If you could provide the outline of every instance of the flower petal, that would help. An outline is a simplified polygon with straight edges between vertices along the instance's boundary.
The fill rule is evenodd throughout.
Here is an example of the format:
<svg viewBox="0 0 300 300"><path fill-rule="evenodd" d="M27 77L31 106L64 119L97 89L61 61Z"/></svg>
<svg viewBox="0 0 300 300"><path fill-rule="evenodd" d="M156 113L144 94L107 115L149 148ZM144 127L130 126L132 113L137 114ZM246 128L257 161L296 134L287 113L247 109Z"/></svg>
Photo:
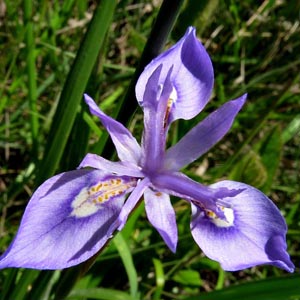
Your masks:
<svg viewBox="0 0 300 300"><path fill-rule="evenodd" d="M171 75L171 80L174 90L174 92L171 98L173 101L170 113L169 123L180 118L187 119L191 119L200 112L209 100L213 86L213 69L211 61L205 49L196 37L194 28L189 27L183 38L176 43L173 47L166 51L150 62L139 78L136 87L136 94L139 104L143 106L145 87L150 76L158 66L162 64L162 70L160 75L159 84L163 84L171 67L173 67Z"/></svg>
<svg viewBox="0 0 300 300"><path fill-rule="evenodd" d="M157 191L153 191L151 188L146 189L144 194L145 206L146 213L149 221L157 230L172 252L176 253L176 249L178 238L177 227L175 213L168 194Z"/></svg>
<svg viewBox="0 0 300 300"><path fill-rule="evenodd" d="M78 168L81 168L90 167L104 171L108 173L110 173L118 175L125 175L139 178L144 176L141 170L141 168L134 164L129 162L115 162L107 160L104 158L95 154L92 154L88 153L84 158L80 164Z"/></svg>
<svg viewBox="0 0 300 300"><path fill-rule="evenodd" d="M246 99L246 94L239 98L228 102L212 113L206 118L191 130L175 145L167 150L164 165L166 169L174 170L178 170L192 162L206 152L222 138L228 131L232 125L235 117L243 105Z"/></svg>
<svg viewBox="0 0 300 300"><path fill-rule="evenodd" d="M78 264L88 259L102 248L111 236L107 234L108 230L121 211L126 193L130 192L136 184L136 180L123 176L112 176L98 170L89 170L83 169L64 173L54 176L42 184L33 195L25 211L18 233L9 248L0 259L0 268L11 267L19 267L39 269L62 269Z"/></svg>
<svg viewBox="0 0 300 300"><path fill-rule="evenodd" d="M167 129L165 125L168 99L172 89L169 79L170 71L161 90L158 84L158 81L162 66L160 65L151 75L146 85L144 97L144 104L143 108L144 112L144 129L142 141L142 155L141 164L146 171L154 170L155 171L161 167L163 161L163 157L165 149L166 135Z"/></svg>
<svg viewBox="0 0 300 300"><path fill-rule="evenodd" d="M181 173L177 172L168 172L155 175L151 180L152 184L157 190L162 191L168 194L182 198L189 201L189 202L196 203L200 206L208 209L213 212L220 217L223 217L224 213L217 205L220 195L227 196L235 196L242 191L238 189L229 189L225 187L221 189L215 189L201 184L195 181Z"/></svg>
<svg viewBox="0 0 300 300"><path fill-rule="evenodd" d="M209 217L193 204L191 227L192 235L199 246L208 257L219 262L224 270L230 271L234 271L262 264L269 264L293 272L294 266L290 259L286 249L285 237L287 229L284 219L277 208L269 198L257 189L242 183L231 181L222 181L210 186L215 189L221 188L240 189L244 191L233 197L226 197L221 200L230 204L232 209L231 214L227 214L228 218L228 224Z"/></svg>
<svg viewBox="0 0 300 300"><path fill-rule="evenodd" d="M128 218L130 214L134 209L140 200L146 188L149 186L150 182L148 178L144 178L144 179L138 181L136 188L133 190L131 194L127 199L124 205L123 206L121 211L116 221L112 224L110 229L108 230L108 234L112 234L116 227L119 231L122 230L127 221Z"/></svg>
<svg viewBox="0 0 300 300"><path fill-rule="evenodd" d="M129 130L120 123L102 112L92 98L85 94L85 100L88 105L90 109L91 113L100 118L101 122L108 132L116 148L119 157L121 161L125 161L132 162L138 164L141 154L141 149L135 138L132 135Z"/></svg>

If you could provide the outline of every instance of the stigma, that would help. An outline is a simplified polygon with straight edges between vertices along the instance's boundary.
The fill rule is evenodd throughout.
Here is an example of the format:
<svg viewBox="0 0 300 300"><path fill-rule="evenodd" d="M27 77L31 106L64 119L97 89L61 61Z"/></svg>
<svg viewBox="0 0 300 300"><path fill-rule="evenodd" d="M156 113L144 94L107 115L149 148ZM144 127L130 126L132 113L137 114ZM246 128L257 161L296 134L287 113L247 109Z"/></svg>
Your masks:
<svg viewBox="0 0 300 300"><path fill-rule="evenodd" d="M85 217L92 215L101 209L105 203L112 200L116 197L120 197L131 191L133 187L135 187L138 181L134 178L124 177L109 177L89 187L84 187L78 194L72 202L71 205L72 210L70 215L80 218Z"/></svg>

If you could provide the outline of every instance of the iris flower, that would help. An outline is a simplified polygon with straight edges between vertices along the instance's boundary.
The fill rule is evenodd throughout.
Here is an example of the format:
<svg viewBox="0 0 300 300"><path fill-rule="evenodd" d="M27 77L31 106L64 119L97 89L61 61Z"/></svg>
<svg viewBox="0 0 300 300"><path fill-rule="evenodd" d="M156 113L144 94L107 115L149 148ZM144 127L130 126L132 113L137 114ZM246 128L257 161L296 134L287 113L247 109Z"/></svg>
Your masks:
<svg viewBox="0 0 300 300"><path fill-rule="evenodd" d="M243 183L225 180L206 186L193 180L180 172L182 168L194 161L219 141L229 130L237 114L245 102L246 95L226 103L207 117L187 133L178 143L166 150L166 140L169 127L173 121L180 119L190 120L201 111L209 100L213 86L213 69L211 61L205 49L195 36L195 29L190 27L182 39L151 62L142 73L136 85L136 96L144 114L144 130L140 146L128 129L101 111L96 104L89 96L85 94L85 100L92 114L98 117L108 132L116 148L119 161L113 162L94 154L87 154L77 170L62 173L47 180L35 191L25 211L18 233L9 248L0 258L0 268L9 267L21 267L39 269L61 269L76 265L88 259L99 251L108 241L115 231L122 229L130 214L143 198L145 202L145 209L148 220L158 232L171 251L176 252L178 236L175 213L170 200L170 195L184 199L191 204L191 217L190 230L195 241L208 257L219 262L224 270L234 271L262 264L269 264L292 272L294 267L286 250L285 238L287 226L279 210L267 196L255 188Z"/></svg>

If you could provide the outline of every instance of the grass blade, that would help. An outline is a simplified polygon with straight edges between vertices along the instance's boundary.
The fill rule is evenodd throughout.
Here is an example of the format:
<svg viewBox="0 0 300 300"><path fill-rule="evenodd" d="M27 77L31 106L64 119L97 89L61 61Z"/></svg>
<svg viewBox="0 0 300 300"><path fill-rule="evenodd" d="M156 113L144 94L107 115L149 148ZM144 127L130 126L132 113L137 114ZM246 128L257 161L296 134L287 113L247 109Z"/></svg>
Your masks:
<svg viewBox="0 0 300 300"><path fill-rule="evenodd" d="M134 265L132 257L131 252L125 240L120 232L114 237L113 241L118 251L123 263L127 273L129 280L131 295L133 299L137 299L138 284L137 273L135 268Z"/></svg>
<svg viewBox="0 0 300 300"><path fill-rule="evenodd" d="M102 0L97 7L84 38L63 89L54 119L52 123L45 155L37 177L40 183L55 173L63 153L77 113L85 88L102 45L107 31L110 25L117 0Z"/></svg>
<svg viewBox="0 0 300 300"><path fill-rule="evenodd" d="M216 300L214 299L223 300L238 300L242 299L249 300L255 300L259 299L270 300L291 300L300 298L300 289L299 285L300 275L295 275L282 278L277 278L242 284L218 291L191 297L184 298L187 300Z"/></svg>
<svg viewBox="0 0 300 300"><path fill-rule="evenodd" d="M126 293L121 291L111 289L99 288L92 288L88 289L83 289L73 290L70 294L66 299L67 300L80 300L84 298L92 299L111 300L132 300L132 297Z"/></svg>
<svg viewBox="0 0 300 300"><path fill-rule="evenodd" d="M38 148L38 130L39 124L37 108L37 87L36 78L37 80L35 61L35 46L33 26L32 13L33 12L32 5L32 0L24 0L24 12L25 34L25 41L27 53L26 58L27 67L28 83L28 96L30 111L30 117L32 140L33 144L32 147L33 157L37 158Z"/></svg>

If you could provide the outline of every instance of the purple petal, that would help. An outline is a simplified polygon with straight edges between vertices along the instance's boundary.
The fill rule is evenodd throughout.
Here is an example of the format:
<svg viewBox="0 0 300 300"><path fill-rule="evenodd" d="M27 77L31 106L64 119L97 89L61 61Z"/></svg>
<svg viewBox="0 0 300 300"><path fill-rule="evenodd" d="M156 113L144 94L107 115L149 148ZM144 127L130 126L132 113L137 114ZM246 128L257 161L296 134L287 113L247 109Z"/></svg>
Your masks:
<svg viewBox="0 0 300 300"><path fill-rule="evenodd" d="M140 177L144 177L143 172L142 174L141 168L134 164L129 162L114 162L107 160L104 158L95 154L90 154L89 152L84 158L80 164L78 168L81 168L90 167L104 171L108 173L110 173L118 175L125 175L138 178Z"/></svg>
<svg viewBox="0 0 300 300"><path fill-rule="evenodd" d="M146 85L144 97L145 100L143 108L144 112L144 129L142 141L142 154L143 152L141 163L143 169L148 171L153 170L155 171L160 168L163 161L163 157L165 149L166 134L167 130L165 124L168 99L172 89L168 75L161 91L159 88L158 83L159 75L161 71L161 64L151 75Z"/></svg>
<svg viewBox="0 0 300 300"><path fill-rule="evenodd" d="M144 179L138 181L136 188L135 188L127 199L124 205L123 206L121 211L117 219L112 225L110 229L108 230L108 234L111 234L115 229L116 227L120 232L124 226L125 225L130 214L134 209L137 205L141 198L146 188L149 186L150 182L148 178L144 178Z"/></svg>
<svg viewBox="0 0 300 300"><path fill-rule="evenodd" d="M220 200L227 202L231 207L225 209L224 213L227 218L227 222L219 219L206 211L205 213L201 209L194 205L192 207L192 214L191 229L193 237L199 246L208 257L219 262L224 270L234 271L243 269L261 264L270 264L293 273L294 267L286 250L286 244L285 237L287 229L284 219L277 208L270 199L257 189L242 183L230 181L222 181L210 186L215 189L219 188L238 189L243 190L242 192L233 197L226 197Z"/></svg>
<svg viewBox="0 0 300 300"><path fill-rule="evenodd" d="M219 216L223 218L223 212L216 206L220 194L228 196L232 196L236 195L241 192L239 189L235 189L231 190L226 188L220 189L215 189L206 186L194 181L190 178L181 173L172 172L168 173L161 173L154 176L151 180L152 184L157 190L162 191L168 194L176 196L187 200L193 203L197 203L199 206L204 207L210 210Z"/></svg>
<svg viewBox="0 0 300 300"><path fill-rule="evenodd" d="M82 169L64 173L54 176L41 185L33 195L25 211L18 233L9 248L0 259L0 268L11 267L19 267L39 269L61 269L76 265L86 260L96 253L103 247L110 237L107 233L112 224L117 218L122 208L126 193L130 192L136 184L136 180L123 176L112 176L98 170L86 170Z"/></svg>
<svg viewBox="0 0 300 300"><path fill-rule="evenodd" d="M177 227L175 213L171 203L169 195L161 192L153 191L151 188L146 189L144 194L145 206L146 213L149 221L157 230L172 252L176 253L176 249L178 238Z"/></svg>
<svg viewBox="0 0 300 300"><path fill-rule="evenodd" d="M191 130L174 146L167 150L165 158L165 169L178 170L192 162L206 152L222 138L228 131L232 125L235 117L243 105L246 99L246 94L235 100L230 101L226 103L217 110L212 113L206 118Z"/></svg>
<svg viewBox="0 0 300 300"><path fill-rule="evenodd" d="M103 125L106 129L110 135L115 146L119 157L121 161L126 161L138 164L141 154L141 149L135 138L132 135L129 130L120 123L102 112L92 98L85 94L85 100L88 105L90 109L91 113L100 118Z"/></svg>
<svg viewBox="0 0 300 300"><path fill-rule="evenodd" d="M144 95L144 91L149 78L159 65L162 65L162 70L160 75L159 84L163 85L169 71L172 67L171 80L174 89L170 98L174 101L170 110L170 115L169 122L180 118L187 119L191 119L201 111L208 101L213 87L213 69L211 61L205 49L196 37L194 28L189 27L184 37L171 48L163 53L152 61L145 69L138 80L136 87L136 95L139 103L143 107Z"/></svg>

